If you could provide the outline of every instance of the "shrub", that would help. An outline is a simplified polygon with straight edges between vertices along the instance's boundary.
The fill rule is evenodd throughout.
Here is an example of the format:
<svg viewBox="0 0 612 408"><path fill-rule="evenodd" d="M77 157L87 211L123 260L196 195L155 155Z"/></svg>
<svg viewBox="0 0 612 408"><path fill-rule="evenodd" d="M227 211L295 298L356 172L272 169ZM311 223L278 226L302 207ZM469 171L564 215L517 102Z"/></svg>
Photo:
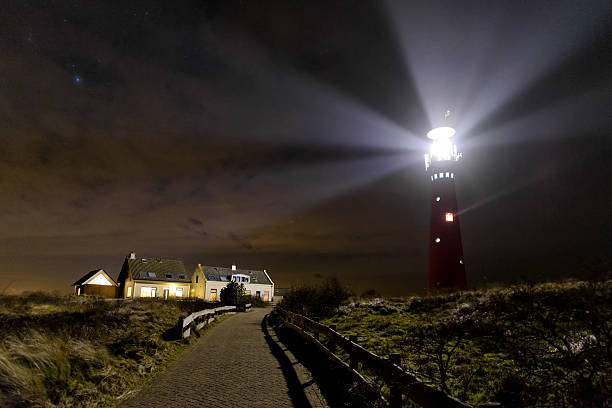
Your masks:
<svg viewBox="0 0 612 408"><path fill-rule="evenodd" d="M239 304L242 297L245 291L245 288L243 284L239 284L236 282L229 282L226 287L221 289L220 296L221 303L225 305L235 305Z"/></svg>
<svg viewBox="0 0 612 408"><path fill-rule="evenodd" d="M337 312L339 308L352 294L348 289L342 286L338 279L334 278L329 278L319 285L313 286L294 287L290 293L284 297L280 304L281 307L287 310L313 317L323 317L330 316Z"/></svg>
<svg viewBox="0 0 612 408"><path fill-rule="evenodd" d="M257 296L246 295L248 296L242 296L240 300L241 305L242 304L248 304L250 303L252 307L264 307L266 306L266 302L262 301L264 300Z"/></svg>
<svg viewBox="0 0 612 408"><path fill-rule="evenodd" d="M361 297L366 299L379 298L381 297L380 293L376 290L372 288L368 289L366 289L366 290L362 292Z"/></svg>

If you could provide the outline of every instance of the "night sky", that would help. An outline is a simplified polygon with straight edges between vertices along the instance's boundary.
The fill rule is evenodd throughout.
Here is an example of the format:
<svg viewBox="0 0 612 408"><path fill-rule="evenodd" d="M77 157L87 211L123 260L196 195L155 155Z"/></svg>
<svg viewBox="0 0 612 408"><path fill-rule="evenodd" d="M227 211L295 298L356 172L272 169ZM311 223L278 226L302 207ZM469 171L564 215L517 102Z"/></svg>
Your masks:
<svg viewBox="0 0 612 408"><path fill-rule="evenodd" d="M358 292L371 287L391 296L423 291L426 286L430 187L422 158L429 148L425 134L431 127L447 124L457 128L456 142L464 155L456 181L468 284L498 281L593 276L612 269L612 1L486 1L478 2L288 1L121 1L8 1L0 5L0 289L7 294L37 289L66 291L85 272L102 266L115 278L127 253L184 260L190 272L197 263L268 270L277 287L316 282L331 275L340 278Z"/></svg>

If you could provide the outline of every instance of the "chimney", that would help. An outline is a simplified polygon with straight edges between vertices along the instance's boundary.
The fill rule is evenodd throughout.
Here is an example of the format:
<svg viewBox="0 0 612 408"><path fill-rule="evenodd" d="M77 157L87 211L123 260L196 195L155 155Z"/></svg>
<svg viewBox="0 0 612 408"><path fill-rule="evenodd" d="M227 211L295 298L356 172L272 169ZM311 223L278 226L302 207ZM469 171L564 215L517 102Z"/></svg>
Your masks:
<svg viewBox="0 0 612 408"><path fill-rule="evenodd" d="M136 255L135 252L130 252L129 257L129 259L133 260L136 259Z"/></svg>
<svg viewBox="0 0 612 408"><path fill-rule="evenodd" d="M232 264L232 271L236 271L236 267L237 269L236 265Z"/></svg>

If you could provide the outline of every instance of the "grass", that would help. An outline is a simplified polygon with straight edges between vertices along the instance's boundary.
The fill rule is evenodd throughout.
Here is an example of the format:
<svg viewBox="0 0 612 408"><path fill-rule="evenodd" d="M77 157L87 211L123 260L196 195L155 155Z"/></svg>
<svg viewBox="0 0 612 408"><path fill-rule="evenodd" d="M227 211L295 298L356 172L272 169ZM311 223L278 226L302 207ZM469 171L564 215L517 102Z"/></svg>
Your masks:
<svg viewBox="0 0 612 408"><path fill-rule="evenodd" d="M493 288L482 290L392 300L370 299L355 299L332 316L322 320L324 324L336 324L343 336L357 335L361 344L384 358L391 353L401 353L403 367L455 397L475 405L489 401L501 402L503 406L522 407L612 407L612 281L600 282L567 281Z"/></svg>
<svg viewBox="0 0 612 408"><path fill-rule="evenodd" d="M180 317L201 309L215 306L197 302L155 301L149 300L127 301L59 296L42 293L35 293L23 296L0 296L0 325L3 329L0 333L0 407L111 407L137 389L152 375L174 359L190 344L176 339L174 327Z"/></svg>

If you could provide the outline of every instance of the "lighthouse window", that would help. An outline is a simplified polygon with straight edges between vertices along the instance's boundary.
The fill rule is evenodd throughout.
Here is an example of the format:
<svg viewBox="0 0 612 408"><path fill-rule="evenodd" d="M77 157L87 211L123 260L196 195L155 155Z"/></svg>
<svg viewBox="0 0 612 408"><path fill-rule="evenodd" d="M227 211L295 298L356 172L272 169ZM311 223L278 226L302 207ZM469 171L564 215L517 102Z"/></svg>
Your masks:
<svg viewBox="0 0 612 408"><path fill-rule="evenodd" d="M449 172L446 172L446 176L448 179L449 175Z"/></svg>
<svg viewBox="0 0 612 408"><path fill-rule="evenodd" d="M435 199L436 202L439 202L441 198L439 197L441 196L437 196Z"/></svg>
<svg viewBox="0 0 612 408"><path fill-rule="evenodd" d="M440 238L438 237L436 237L435 240L436 243L439 243L440 242Z"/></svg>

